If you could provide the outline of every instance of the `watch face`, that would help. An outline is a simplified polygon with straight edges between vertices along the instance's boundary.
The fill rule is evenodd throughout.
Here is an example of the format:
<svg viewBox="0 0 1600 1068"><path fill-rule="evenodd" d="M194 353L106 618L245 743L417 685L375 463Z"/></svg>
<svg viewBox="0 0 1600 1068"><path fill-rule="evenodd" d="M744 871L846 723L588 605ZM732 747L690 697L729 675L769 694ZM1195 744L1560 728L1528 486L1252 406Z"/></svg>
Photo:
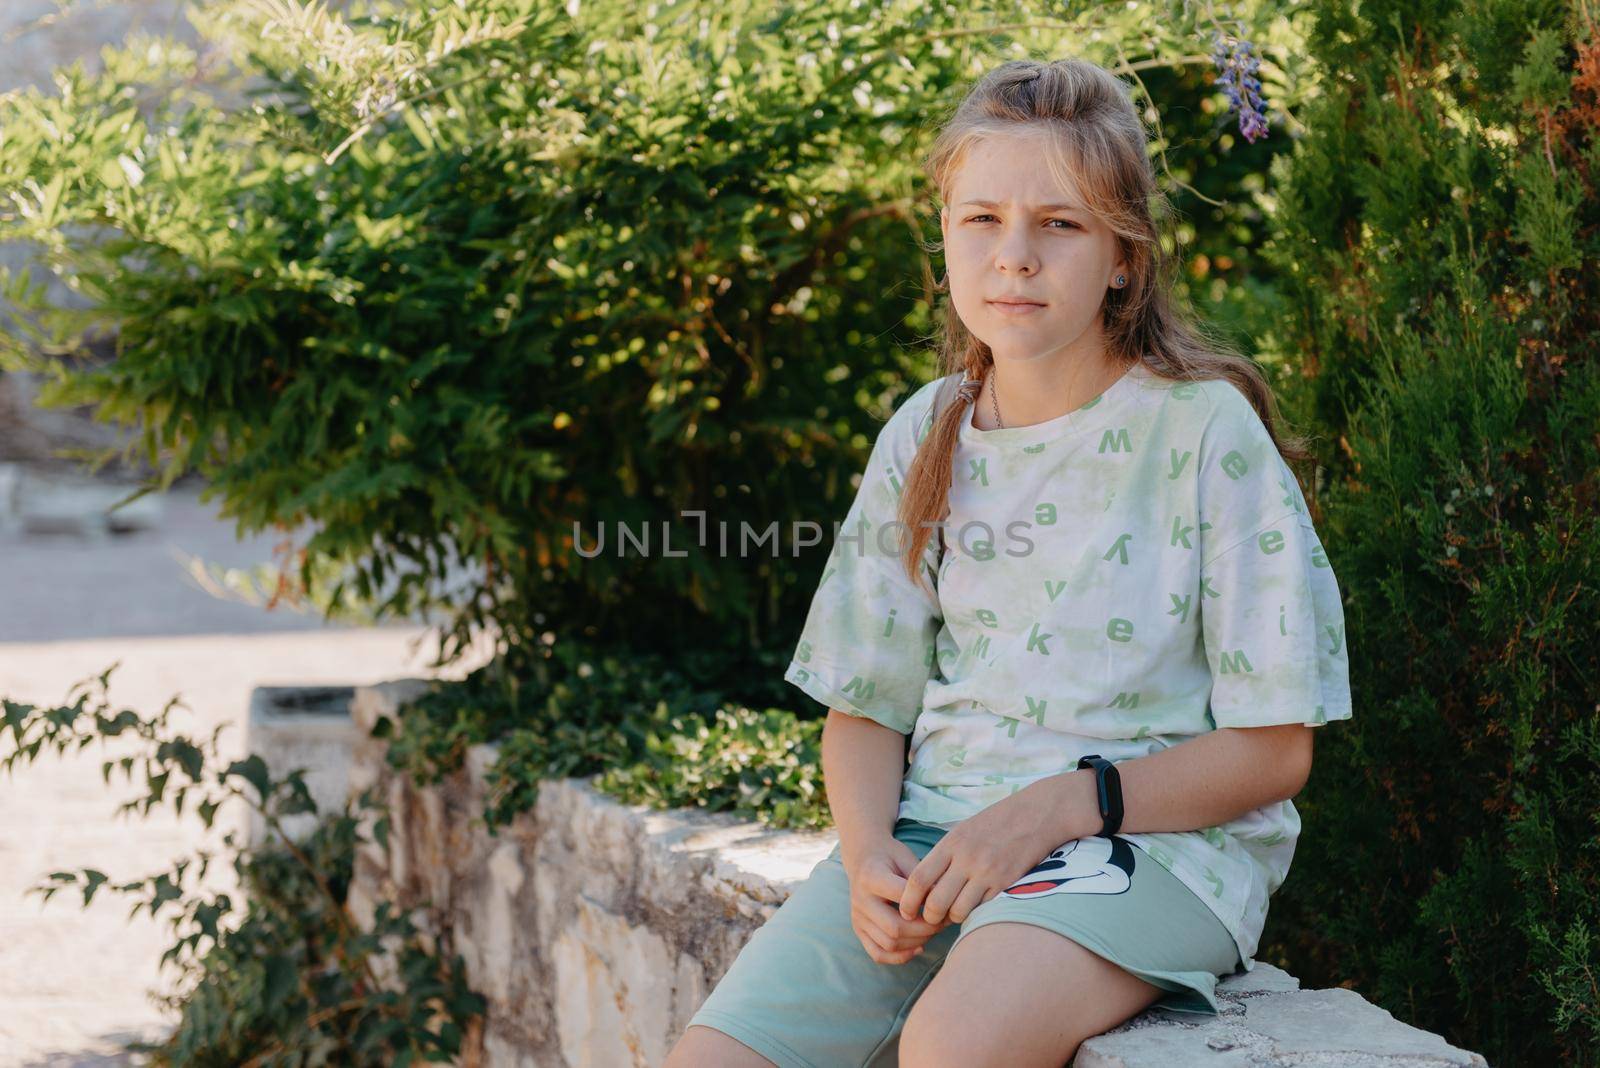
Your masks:
<svg viewBox="0 0 1600 1068"><path fill-rule="evenodd" d="M1107 761L1093 765L1096 773L1097 796L1100 813L1104 822L1100 834L1107 835L1114 833L1119 829L1122 818L1122 797L1120 787L1120 777L1113 763Z"/></svg>

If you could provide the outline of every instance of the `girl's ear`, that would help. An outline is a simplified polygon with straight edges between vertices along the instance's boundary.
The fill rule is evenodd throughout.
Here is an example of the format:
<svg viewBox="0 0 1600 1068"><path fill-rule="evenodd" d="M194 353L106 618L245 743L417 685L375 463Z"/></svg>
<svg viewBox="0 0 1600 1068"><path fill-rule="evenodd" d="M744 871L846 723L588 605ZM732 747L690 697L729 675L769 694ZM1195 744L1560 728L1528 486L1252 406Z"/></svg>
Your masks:
<svg viewBox="0 0 1600 1068"><path fill-rule="evenodd" d="M1132 273L1129 269L1125 254L1119 254L1111 269L1108 285L1113 283L1117 275L1121 274L1128 279L1128 284L1132 283ZM1116 250L1120 253L1126 252L1120 247Z"/></svg>
<svg viewBox="0 0 1600 1068"><path fill-rule="evenodd" d="M942 233L947 234L948 222L948 206L941 206L940 211L940 225Z"/></svg>

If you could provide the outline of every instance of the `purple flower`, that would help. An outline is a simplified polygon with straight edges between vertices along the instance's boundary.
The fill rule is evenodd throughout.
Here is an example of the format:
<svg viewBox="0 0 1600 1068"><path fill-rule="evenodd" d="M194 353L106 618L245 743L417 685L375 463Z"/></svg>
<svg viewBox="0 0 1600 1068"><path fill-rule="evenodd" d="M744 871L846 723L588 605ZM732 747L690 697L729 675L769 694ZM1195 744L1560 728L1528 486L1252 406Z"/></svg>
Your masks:
<svg viewBox="0 0 1600 1068"><path fill-rule="evenodd" d="M1213 30L1211 59L1218 70L1217 82L1229 100L1231 109L1238 112L1240 132L1251 143L1268 134L1268 129L1260 93L1261 83L1255 76L1261 61L1253 54L1251 42L1223 35L1219 30Z"/></svg>

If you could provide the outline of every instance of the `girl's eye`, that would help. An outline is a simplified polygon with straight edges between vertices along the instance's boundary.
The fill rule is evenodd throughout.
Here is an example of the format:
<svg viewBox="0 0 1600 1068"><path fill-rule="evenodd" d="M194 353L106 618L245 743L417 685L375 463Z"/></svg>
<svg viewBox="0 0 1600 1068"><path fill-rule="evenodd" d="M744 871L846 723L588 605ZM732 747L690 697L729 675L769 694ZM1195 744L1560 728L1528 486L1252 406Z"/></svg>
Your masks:
<svg viewBox="0 0 1600 1068"><path fill-rule="evenodd" d="M1079 229L1078 225L1070 220L1058 218L1054 218L1047 221L1052 223L1057 222L1066 224L1060 229ZM987 213L971 217L966 221L975 223L987 219L993 219L994 215Z"/></svg>

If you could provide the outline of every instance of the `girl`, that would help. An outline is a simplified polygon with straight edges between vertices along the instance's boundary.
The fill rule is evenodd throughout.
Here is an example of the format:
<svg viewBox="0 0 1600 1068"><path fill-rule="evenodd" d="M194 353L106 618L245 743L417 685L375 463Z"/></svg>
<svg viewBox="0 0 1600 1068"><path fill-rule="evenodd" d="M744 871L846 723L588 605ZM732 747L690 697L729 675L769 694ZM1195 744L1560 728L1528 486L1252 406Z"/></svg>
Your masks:
<svg viewBox="0 0 1600 1068"><path fill-rule="evenodd" d="M937 138L925 167L938 196L950 303L942 344L944 376L919 388L885 424L821 578L786 679L828 706L822 764L840 843L750 940L687 1027L666 1068L775 1064L787 1068L1062 1066L1083 1042L1151 1006L1214 1015L1216 978L1251 966L1271 894L1285 879L1301 824L1291 800L1310 774L1312 726L1351 716L1340 593L1288 460L1306 457L1300 443L1279 438L1269 387L1249 360L1207 341L1176 309L1155 218L1159 202L1139 117L1125 84L1088 61L1005 62L978 83Z"/></svg>

